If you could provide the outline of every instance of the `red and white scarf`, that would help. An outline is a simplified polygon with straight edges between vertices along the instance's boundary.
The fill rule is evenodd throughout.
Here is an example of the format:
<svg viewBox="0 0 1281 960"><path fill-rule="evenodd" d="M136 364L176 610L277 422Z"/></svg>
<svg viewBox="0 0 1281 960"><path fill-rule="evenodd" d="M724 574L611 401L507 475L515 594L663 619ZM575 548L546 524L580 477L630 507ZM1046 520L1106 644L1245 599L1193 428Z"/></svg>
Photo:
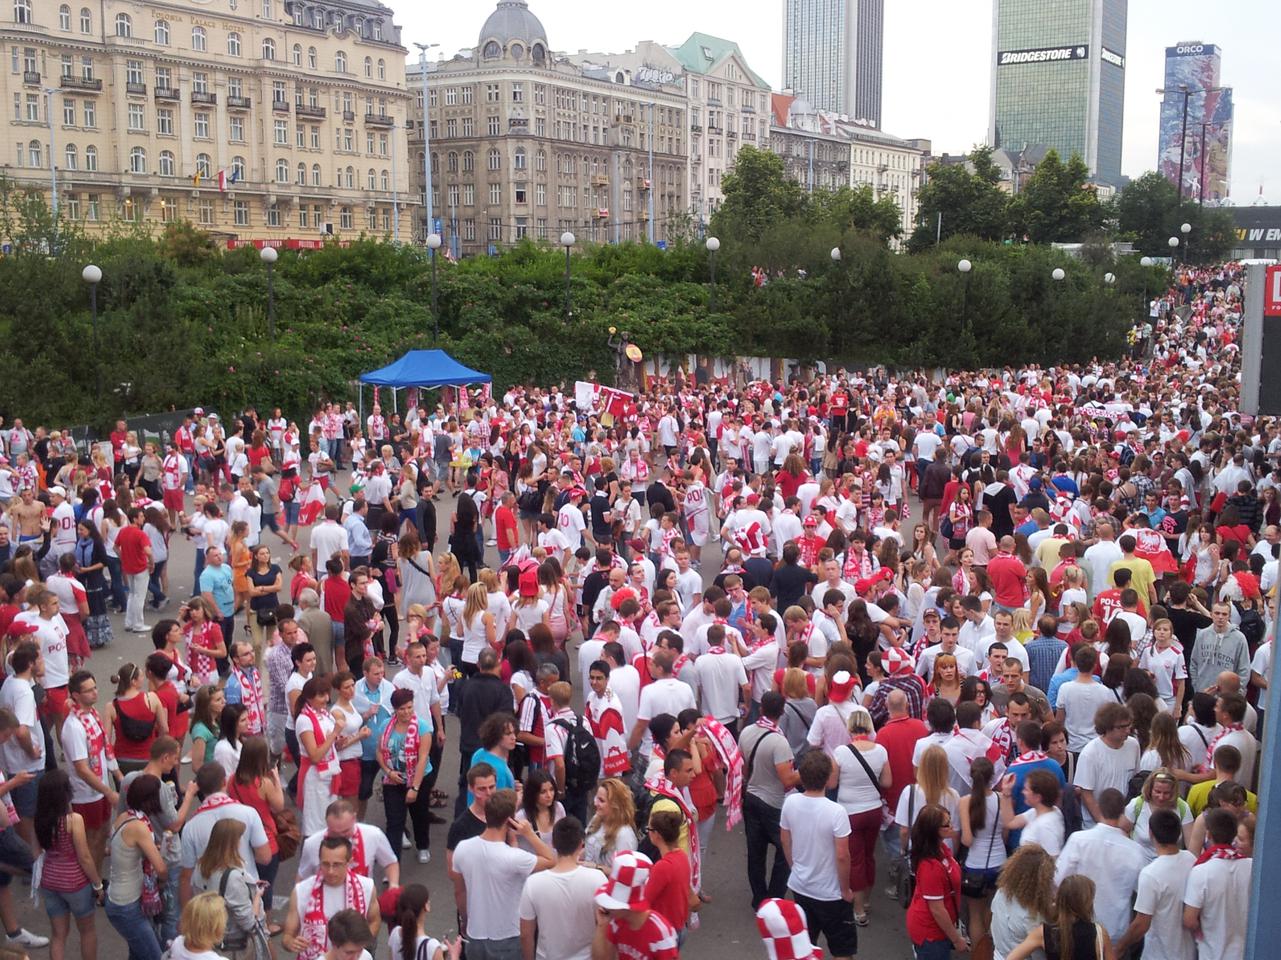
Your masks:
<svg viewBox="0 0 1281 960"><path fill-rule="evenodd" d="M726 829L731 830L742 818L742 790L745 762L741 751L732 733L723 724L711 717L705 717L701 730L707 736L716 752L726 773L725 796L727 813L726 820Z"/></svg>
<svg viewBox="0 0 1281 960"><path fill-rule="evenodd" d="M311 762L309 754L304 745L300 751L301 758L297 796L297 803L300 813L303 809L305 777L313 768L317 774L329 774L331 794L337 783L336 773L339 765L335 748L332 743L323 761L317 764ZM322 717L334 722L328 710L317 711L308 704L303 709L298 718L299 723L306 721L310 723L316 745L323 744L325 737L321 723ZM302 729L298 730L300 738Z"/></svg>
<svg viewBox="0 0 1281 960"><path fill-rule="evenodd" d="M313 881L306 910L303 916L300 934L307 944L297 955L300 960L317 960L326 953L329 947L327 928L329 918L324 913L324 881L318 874ZM364 889L355 873L349 869L344 884L344 909L355 909L363 916L368 910Z"/></svg>
<svg viewBox="0 0 1281 960"><path fill-rule="evenodd" d="M88 763L91 770L99 779L104 778L103 759L104 753L109 764L115 760L113 748L107 740L104 729L94 708L82 709L73 706L74 713L85 731L87 741Z"/></svg>
<svg viewBox="0 0 1281 960"><path fill-rule="evenodd" d="M1243 724L1239 723L1232 723L1224 726L1222 730L1208 742L1205 763L1207 768L1213 768L1213 757L1216 749L1221 740L1231 733L1244 730Z"/></svg>
<svg viewBox="0 0 1281 960"><path fill-rule="evenodd" d="M228 805L235 804L235 800L225 793L218 793L210 796L200 804L193 816Z"/></svg>
<svg viewBox="0 0 1281 960"><path fill-rule="evenodd" d="M243 670L237 667L232 667L232 672L236 678L241 690L241 702L246 708L249 719L249 735L261 735L265 729L265 712L262 700L262 693L258 680L257 670L253 667Z"/></svg>
<svg viewBox="0 0 1281 960"><path fill-rule="evenodd" d="M755 725L769 732L778 733L782 734L779 726L776 722L765 717L762 717L755 722Z"/></svg>
<svg viewBox="0 0 1281 960"><path fill-rule="evenodd" d="M678 790L664 774L660 774L645 783L645 788L649 791L672 801L679 809L686 820L688 837L690 846L691 888L698 891L701 887L701 856L698 833L698 817L697 810L689 800L687 792Z"/></svg>
<svg viewBox="0 0 1281 960"><path fill-rule="evenodd" d="M1225 844L1211 844L1205 847L1196 860L1196 866L1213 859L1224 860L1237 860L1244 859L1243 855L1236 849L1233 843Z"/></svg>
<svg viewBox="0 0 1281 960"><path fill-rule="evenodd" d="M220 626L210 621L204 621L200 624L188 623L184 630L188 644L188 658L193 675L200 685L216 683L218 678L216 659L205 652L211 648L211 633L217 630L217 635L212 637L212 646L223 640Z"/></svg>
<svg viewBox="0 0 1281 960"><path fill-rule="evenodd" d="M404 741L400 751L400 756L403 760L404 766L405 783L410 786L409 779L416 769L419 751L419 738L418 721L415 715L404 735ZM396 769L397 760L390 748L390 739L398 723L394 718L385 728L380 739L379 752L382 762L392 769Z"/></svg>

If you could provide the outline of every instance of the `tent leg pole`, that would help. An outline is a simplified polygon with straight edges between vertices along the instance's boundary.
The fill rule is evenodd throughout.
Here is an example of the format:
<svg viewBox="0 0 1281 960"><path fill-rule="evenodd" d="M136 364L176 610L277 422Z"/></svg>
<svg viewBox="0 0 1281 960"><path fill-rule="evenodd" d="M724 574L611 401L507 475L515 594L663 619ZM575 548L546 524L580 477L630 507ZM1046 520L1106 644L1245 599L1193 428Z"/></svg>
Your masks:
<svg viewBox="0 0 1281 960"><path fill-rule="evenodd" d="M358 413L360 418L360 422L363 424L364 420L363 393L363 383L358 382Z"/></svg>

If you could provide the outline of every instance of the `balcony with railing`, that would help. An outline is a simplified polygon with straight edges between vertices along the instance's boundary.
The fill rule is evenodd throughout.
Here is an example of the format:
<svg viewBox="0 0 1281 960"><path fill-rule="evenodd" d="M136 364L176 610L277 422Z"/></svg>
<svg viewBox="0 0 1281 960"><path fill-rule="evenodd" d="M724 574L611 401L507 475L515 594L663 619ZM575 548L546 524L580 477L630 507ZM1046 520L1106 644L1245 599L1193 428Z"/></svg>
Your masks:
<svg viewBox="0 0 1281 960"><path fill-rule="evenodd" d="M387 115L370 112L365 114L364 120L366 125L371 126L389 128L395 126L395 117Z"/></svg>
<svg viewBox="0 0 1281 960"><path fill-rule="evenodd" d="M226 104L229 109L249 110L252 106L252 102L251 98L243 96L229 96L226 99Z"/></svg>
<svg viewBox="0 0 1281 960"><path fill-rule="evenodd" d="M287 100L275 99L272 103L272 109L274 112L287 113L290 111L290 105Z"/></svg>
<svg viewBox="0 0 1281 960"><path fill-rule="evenodd" d="M165 87L156 87L153 91L153 98L158 101L176 101L180 100L180 93L177 89Z"/></svg>
<svg viewBox="0 0 1281 960"><path fill-rule="evenodd" d="M356 115L354 110L346 109L342 111L342 119L346 122L354 122Z"/></svg>
<svg viewBox="0 0 1281 960"><path fill-rule="evenodd" d="M103 81L98 78L85 78L80 76L70 75L65 75L60 78L60 87L63 89L73 89L81 91L96 92L100 92L103 87Z"/></svg>
<svg viewBox="0 0 1281 960"><path fill-rule="evenodd" d="M326 108L317 105L301 104L295 104L295 116L316 119L324 119L327 114Z"/></svg>
<svg viewBox="0 0 1281 960"><path fill-rule="evenodd" d="M23 84L30 86L38 86L41 82L41 73L38 71L28 71L23 71Z"/></svg>
<svg viewBox="0 0 1281 960"><path fill-rule="evenodd" d="M195 91L193 90L190 95L190 103L195 104L214 105L217 101L217 97L216 93L208 91Z"/></svg>
<svg viewBox="0 0 1281 960"><path fill-rule="evenodd" d="M142 82L139 81L135 82L126 82L126 93L130 95L145 96L147 92L147 85Z"/></svg>

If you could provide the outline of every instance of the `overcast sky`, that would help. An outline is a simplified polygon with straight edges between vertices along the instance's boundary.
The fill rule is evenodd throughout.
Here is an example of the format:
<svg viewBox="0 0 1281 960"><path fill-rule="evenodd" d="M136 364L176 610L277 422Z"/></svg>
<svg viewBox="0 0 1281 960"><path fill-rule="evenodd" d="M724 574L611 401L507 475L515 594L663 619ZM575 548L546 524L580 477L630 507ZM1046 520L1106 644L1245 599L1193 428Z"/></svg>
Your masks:
<svg viewBox="0 0 1281 960"><path fill-rule="evenodd" d="M1188 39L1220 45L1223 56L1222 82L1234 87L1236 115L1233 143L1231 196L1237 204L1254 203L1261 187L1271 203L1281 203L1281 90L1276 80L1277 37L1281 37L1281 3L1268 0L1130 0L1123 171L1134 178L1156 166L1159 96L1153 92L1163 84L1164 48ZM985 139L989 121L992 3L988 0L886 0L883 128L896 136L931 138L935 152L962 152ZM543 22L550 46L557 51L624 51L643 39L678 45L696 30L737 41L755 71L778 90L781 81L783 0L607 0L593 4L579 0L530 0L530 6ZM395 11L405 45L435 41L448 56L476 44L479 30L497 0L423 3L419 0L385 0Z"/></svg>

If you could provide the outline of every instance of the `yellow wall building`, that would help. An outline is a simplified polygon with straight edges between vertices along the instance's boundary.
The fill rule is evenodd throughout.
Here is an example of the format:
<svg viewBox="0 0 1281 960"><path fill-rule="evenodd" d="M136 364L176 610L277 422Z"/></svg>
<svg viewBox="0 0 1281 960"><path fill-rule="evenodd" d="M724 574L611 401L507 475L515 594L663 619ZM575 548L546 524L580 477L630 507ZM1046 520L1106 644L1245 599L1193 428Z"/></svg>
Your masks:
<svg viewBox="0 0 1281 960"><path fill-rule="evenodd" d="M116 0L0 0L0 40L6 62L0 78L8 120L0 137L0 173L16 184L50 193L55 175L60 215L90 228L122 218L156 225L186 219L232 246L247 242L305 248L332 234L350 240L363 233L409 241L420 197L410 193L405 132L411 95L405 88L405 49L390 9L374 0L189 0L180 3Z"/></svg>

